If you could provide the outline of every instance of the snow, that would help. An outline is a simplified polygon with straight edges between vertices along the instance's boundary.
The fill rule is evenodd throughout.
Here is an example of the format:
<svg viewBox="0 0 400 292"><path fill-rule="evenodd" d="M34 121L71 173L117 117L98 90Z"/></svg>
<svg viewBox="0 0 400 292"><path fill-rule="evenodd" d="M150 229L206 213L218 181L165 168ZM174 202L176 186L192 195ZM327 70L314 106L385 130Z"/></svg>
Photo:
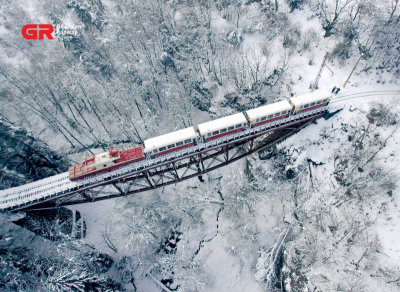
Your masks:
<svg viewBox="0 0 400 292"><path fill-rule="evenodd" d="M233 27L231 23L230 23L220 15L217 13L213 11L212 13L212 17L211 26L216 28L217 29L221 30L231 28Z"/></svg>
<svg viewBox="0 0 400 292"><path fill-rule="evenodd" d="M229 253L229 249L225 238L219 235L217 235L205 248L201 250L196 260L202 263L205 267L214 277L214 283L212 291L230 292L237 291L261 291L260 285L254 281L253 275L246 269L242 268L240 263ZM234 246L230 246L231 250L235 248Z"/></svg>
<svg viewBox="0 0 400 292"><path fill-rule="evenodd" d="M341 86L341 91L330 103L331 113L337 105L344 108L327 120L321 118L277 145L278 154L269 159L259 159L263 154L259 153L203 176L204 183L192 179L164 189L151 191L124 198L85 204L69 207L81 211L88 227L85 241L99 250L112 255L117 262L124 255L136 256L144 248L149 252L135 271L135 284L138 291L158 292L162 290L148 276L148 265L162 266L161 256L170 259L175 255L161 255L146 244L134 247L126 235L126 216L133 216L138 227L149 228L143 214L133 212L139 208L168 206L169 212L161 213L159 225L151 228L180 228L184 233L177 247L177 257L188 254L190 259L179 261L173 268L178 270L183 264L186 274L192 271L190 264L195 263L211 277L204 291L264 291L263 281L269 266L265 251L275 243L286 224L298 225L299 219L294 216L294 212L306 211L310 217L316 215L310 222L302 222L304 229L292 238L294 247L317 248L309 252L317 257L323 254L324 258L310 263L304 276L312 287L301 287L302 291L356 291L398 291L398 287L388 275L398 276L400 228L400 187L397 179L391 196L378 192L355 205L344 203L340 208L335 206L335 192L340 187L334 177L338 154L350 144L348 131L357 126L374 105L369 102L382 102L398 115L398 76L392 72L372 69L366 70L371 60L361 60L346 88L342 87L359 56L356 47L341 65L336 57L329 60L319 82L319 87ZM265 94L247 79L245 89L250 91L251 95L237 89L230 78L230 63L243 57L245 74L248 67L254 68L258 61L264 71L260 83L288 56L290 60L284 81L277 92L267 94L272 101L308 93L326 52L332 52L341 39L337 37L323 38L322 22L307 5L290 13L285 1L279 1L278 13L285 14L293 27L299 30L302 37L308 32L315 32L318 38L307 50L298 46L293 51L282 46L283 33L287 33L285 27L275 31L279 36L270 38L261 32L268 25L260 14L260 8L265 2L247 5L237 30L234 20L220 16L226 11L212 11L210 46L216 44L217 57L228 33L234 31L242 36L242 44L231 48L220 59L212 60L214 66L222 64L223 78L220 86L206 70L206 63L199 65L202 85L211 91L211 109L207 112L190 108L185 109L192 117L183 122L194 125L209 119L209 115L223 116L233 112L232 108L219 106L226 93L236 92L244 98ZM395 124L376 129L381 142L390 136L374 159L374 163L386 171L387 177L398 175L400 134ZM338 240L349 227L345 224L337 228L336 235L326 227L344 218L349 225L358 222L373 222L368 229L368 241L357 240L358 245L346 246L347 238L335 247L330 240ZM167 132L180 125L173 105L157 111L151 123L136 125L144 139L155 134L143 129L153 127L158 131ZM36 117L29 117L22 123L32 129L53 147L62 152L67 152L71 149L60 134L55 134L46 123ZM178 141L174 138L180 131L145 140L146 148L154 149L197 136L192 126ZM190 31L192 25L187 17L196 10L182 8L186 4L180 3L164 16L166 21L170 17ZM291 179L284 179L289 169L301 170L306 179L291 189ZM157 75L164 76L156 64L152 70L156 72L157 89L163 98L163 83L172 84L176 81L170 73L166 81ZM111 236L119 252L114 252L106 245L103 235L107 226L111 226ZM72 10L68 10L61 19L65 25L80 23ZM47 20L39 18L33 0L23 5L32 19ZM114 82L121 76L109 82L111 95L117 96L115 104L119 109L119 92L113 90L121 85ZM219 130L223 119L198 125L210 125L205 131ZM108 18L112 19L116 5L109 0L105 2ZM263 190L254 195L254 188L245 188L254 177ZM148 66L139 46L134 45L141 67ZM149 268L158 281L168 276L167 272ZM182 220L171 227L162 220L171 215ZM110 140L100 127L93 130L101 141ZM370 247L371 253L362 258L363 252L376 237L379 244ZM109 56L119 56L110 42L100 44L112 52ZM105 124L113 129L115 120L107 118L107 111L103 111ZM7 64L21 65L17 56L6 60ZM188 75L188 83L197 83L193 69ZM297 255L288 242L286 246L286 255ZM158 57L157 38L148 43L155 43L152 54ZM280 151L289 153L289 161L280 160ZM298 292L300 288L293 281L286 287ZM79 78L78 75L61 75L62 80ZM344 285L354 284L353 288L332 286L339 281ZM166 122L166 111L170 114L176 125ZM93 116L87 115L89 124L99 124ZM253 238L244 236L253 224ZM109 37L116 32L106 28L103 33ZM300 245L310 239L316 239L316 244ZM177 1L163 3L162 11ZM0 36L10 32L0 25ZM194 215L195 220L186 213L199 212L200 216ZM117 72L123 66L114 60ZM175 26L177 39L182 32ZM140 105L146 112L146 106L138 98ZM270 49L270 55L263 50L264 46ZM360 268L354 265L361 257ZM78 135L84 145L89 142ZM158 235L159 245L165 239ZM117 269L111 273L118 279ZM122 11L117 14L124 22ZM236 190L229 188L242 183ZM101 98L101 93L89 92ZM250 177L237 175L241 171ZM25 186L31 188L36 190L35 184ZM133 286L129 283L125 285L133 291ZM259 111L268 106L248 111ZM73 90L71 95L79 97ZM251 201L252 195L258 199Z"/></svg>
<svg viewBox="0 0 400 292"><path fill-rule="evenodd" d="M6 34L7 33L7 29L2 25L0 25L0 36Z"/></svg>
<svg viewBox="0 0 400 292"><path fill-rule="evenodd" d="M353 125L359 121L358 117L368 112L378 102L388 105L396 97L396 92L379 92L377 87L372 88L362 88L368 90L357 96L355 93L362 93L360 89L350 88L333 99L344 106L343 110L328 120L319 119L313 124L279 144L278 149L290 149L294 163L286 168L298 167L309 159L318 165L309 165L313 176L309 183L318 184L318 194L313 195L307 203L312 208L320 208L321 204L332 205L335 201L334 197L323 200L323 194L332 192L332 188L338 188L332 176L336 168L335 163L336 156L347 142L346 132L342 131L344 125ZM389 270L397 266L400 259L398 244L399 236L400 210L398 209L400 189L398 179L391 200L383 199L388 195L376 193L368 202L367 218L374 223L368 232L371 242L375 233L382 247L375 261L378 267ZM330 247L329 236L325 233L318 233L318 240L325 243L326 253L335 253L334 260L331 265L321 263L315 264L306 276L321 290L332 290L328 283L335 283L337 279L342 279L342 283L350 284L350 280L344 280L353 268L345 264L348 260L341 258L346 254L345 247ZM396 166L400 161L397 152L400 137L398 127L390 126L381 128L379 132L382 140L390 136L384 147L375 158L375 163L380 164L390 173L396 172L397 178L400 172ZM393 285L389 285L370 278L366 282L364 277L362 291L377 291L379 285L386 285L385 291L397 291ZM356 263L361 259L360 264L369 263L368 256L362 257L367 245L358 249L353 246L351 255ZM332 217L343 216L342 211L352 216L358 216L359 210L351 208L351 204L342 210L332 207ZM395 102L391 110L399 112L399 103ZM364 268L360 268L358 277L362 277ZM365 269L368 276L376 273ZM337 232L344 232L346 227L342 226ZM348 269L346 274L341 273L341 269ZM374 269L375 265L371 263L370 268ZM330 270L329 267L335 267L335 271ZM330 138L324 138L329 133ZM389 88L396 91L395 88Z"/></svg>
<svg viewBox="0 0 400 292"><path fill-rule="evenodd" d="M30 202L40 198L46 197L50 195L54 194L55 189L66 188L71 188L77 184L70 181L68 177L68 173L63 173L58 175L57 175L41 180L21 186L1 191L0 192L0 209L4 209L13 206L20 205L19 199L28 198ZM14 200L11 203L10 200Z"/></svg>
<svg viewBox="0 0 400 292"><path fill-rule="evenodd" d="M334 171L334 154L341 145L342 134L338 130L341 124L350 123L356 113L368 111L371 107L368 102L378 102L383 99L379 92L371 96L367 96L371 90L364 92L357 89L347 90L334 98L331 102L341 103L345 106L343 110L328 120L321 118L298 133L288 138L278 145L278 149L291 149L294 162L286 167L298 167L308 159L318 164L323 163L318 166L311 166L311 170L317 178L313 180L330 181L329 174ZM255 260L249 258L249 263L241 263L234 254L241 248L230 240L231 224L224 216L224 210L221 214L218 231L215 236L215 209L209 208L207 215L202 216L203 223L208 231L204 233L206 241L194 261L213 275L212 286L208 291L261 291L262 274L266 276L267 270L260 272L257 279L248 265ZM74 206L69 208L79 210L83 215L87 225L86 243L94 246L102 252L111 253L102 236L106 226L112 219L115 224L112 230L113 241L119 251L113 255L117 259L124 255L132 254L132 250L123 234L122 214L118 211L125 199L115 199L105 201ZM283 222L278 219L280 216L287 218L287 213L282 214L282 209L288 208L275 202L271 204L258 204L262 211L257 211L257 223L263 232L258 239L257 244L266 248L271 245L271 239L278 236L270 231ZM397 246L398 238L399 215L388 221L384 218L377 220L377 224L373 228L379 235L382 245L384 254L391 258L390 264L400 260ZM389 139L383 155L391 163L391 167L395 167L399 161L396 149L400 137L398 133ZM136 286L144 291L159 291L159 287L149 278L136 278ZM329 272L324 266L315 266L308 276L311 281L323 281ZM156 200L160 190L135 195L136 199L144 204L149 201ZM225 177L231 169L242 167L240 162L206 175L206 177L216 174ZM196 178L177 185L179 190L200 185ZM336 139L326 141L320 137L327 130L337 134ZM196 244L195 235L185 234L189 246ZM174 195L172 187L166 187L164 195L171 199ZM329 185L319 185L319 192L330 192ZM224 205L224 201L210 197L209 203L215 202ZM392 197L399 203L399 193L398 188ZM259 260L260 270L263 265L268 266L268 262ZM387 210L388 214L396 214L396 210ZM305 147L299 153L293 150ZM253 254L255 258L258 254L255 248ZM157 273L153 272L155 277L160 277ZM360 104L360 98L366 102ZM390 131L385 131L385 138ZM383 101L391 101L390 97ZM396 92L389 95L394 97ZM180 243L177 251L181 250ZM340 274L334 275L340 278ZM291 222L297 221L292 218Z"/></svg>
<svg viewBox="0 0 400 292"><path fill-rule="evenodd" d="M174 16L175 21L181 21L183 17L182 13L181 13L178 11L177 11Z"/></svg>

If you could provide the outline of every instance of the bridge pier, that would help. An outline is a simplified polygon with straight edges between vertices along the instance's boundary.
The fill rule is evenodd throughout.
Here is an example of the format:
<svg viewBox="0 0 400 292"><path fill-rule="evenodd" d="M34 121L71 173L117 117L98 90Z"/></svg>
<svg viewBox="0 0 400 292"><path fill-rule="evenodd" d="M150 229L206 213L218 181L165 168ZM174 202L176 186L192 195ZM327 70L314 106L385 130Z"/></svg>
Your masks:
<svg viewBox="0 0 400 292"><path fill-rule="evenodd" d="M84 217L82 213L81 214L81 231L80 229L81 236L81 240L84 241Z"/></svg>
<svg viewBox="0 0 400 292"><path fill-rule="evenodd" d="M76 230L76 210L71 211L73 212L72 225L71 237L74 238L76 237L76 232L75 234Z"/></svg>

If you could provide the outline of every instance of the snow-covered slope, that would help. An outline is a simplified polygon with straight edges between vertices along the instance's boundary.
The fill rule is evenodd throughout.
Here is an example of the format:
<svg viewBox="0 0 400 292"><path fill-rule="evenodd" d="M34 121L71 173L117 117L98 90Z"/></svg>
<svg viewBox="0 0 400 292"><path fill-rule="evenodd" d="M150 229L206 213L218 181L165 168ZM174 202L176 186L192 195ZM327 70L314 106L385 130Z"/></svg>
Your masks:
<svg viewBox="0 0 400 292"><path fill-rule="evenodd" d="M167 289L185 291L281 291L283 286L288 291L399 291L398 251L399 193L398 183L399 103L397 95L399 78L399 11L397 1L278 0L274 1L199 1L22 0L4 2L0 7L0 118L28 130L74 163L89 153L103 150L111 145L130 147L142 144L145 139L310 91L326 51L331 54L319 80L319 87L341 87L336 105L346 104L344 108L328 119L320 119L277 146L204 176L201 181L194 179L162 189L129 197L73 207L82 212L87 224L87 243L114 257L116 264L107 272L118 282L123 282L128 291L160 291ZM60 24L70 28L55 34L55 40L24 40L20 29L27 23L45 23ZM361 54L364 54L345 89L343 85ZM2 143L12 157L15 149ZM12 176L13 172L3 169L3 174ZM164 288L150 276L162 281Z"/></svg>
<svg viewBox="0 0 400 292"><path fill-rule="evenodd" d="M258 291L274 289L284 282L286 291L297 291L306 287L324 291L341 290L374 291L383 285L390 291L397 291L398 275L397 226L400 219L399 206L398 165L400 158L397 151L400 138L398 129L399 105L397 94L389 92L372 95L358 89L350 89L336 97L342 109L332 116L320 119L278 145L274 151L253 156L204 176L205 182L194 179L157 191L145 193L126 198L73 207L83 213L88 226L86 242L105 252L112 253L117 260L127 255L136 263L132 269L138 291L161 291L159 286L146 275L151 274L160 279L171 279L175 282L168 287L186 287L187 291ZM118 251L111 251L109 241Z"/></svg>

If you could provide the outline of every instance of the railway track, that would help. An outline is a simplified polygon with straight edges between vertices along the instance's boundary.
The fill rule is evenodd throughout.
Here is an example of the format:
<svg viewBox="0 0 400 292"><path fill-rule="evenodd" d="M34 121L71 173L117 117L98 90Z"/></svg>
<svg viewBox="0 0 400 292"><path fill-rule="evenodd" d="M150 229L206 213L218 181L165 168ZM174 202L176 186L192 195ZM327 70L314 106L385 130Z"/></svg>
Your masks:
<svg viewBox="0 0 400 292"><path fill-rule="evenodd" d="M238 142L253 136L260 135L261 133L279 129L292 123L296 123L314 116L320 115L328 109L328 107L322 107L317 109L306 112L273 122L244 130L244 131L222 137L208 142L202 143L152 159L148 158L139 162L124 166L111 172L95 175L76 181L70 181L67 172L41 180L21 186L0 191L0 210L13 209L25 205L65 196L70 192L89 189L102 184L108 180L120 179L133 173L138 172L144 172L148 169L176 160L201 152L206 152L222 146L229 143Z"/></svg>
<svg viewBox="0 0 400 292"><path fill-rule="evenodd" d="M197 145L164 155L153 159L147 158L145 160L125 166L110 172L91 176L78 181L70 181L68 177L68 172L63 173L41 180L21 186L0 191L0 210L11 209L17 208L24 205L35 204L49 199L60 198L67 195L72 192L89 189L104 184L105 181L118 179L136 172L144 172L148 169L161 165L167 161L172 161L181 159L194 153L205 152L210 151L225 144L243 140L266 131L278 130L279 128L287 126L287 124L317 116L326 111L335 111L341 105L331 106L333 104L356 98L380 95L384 96L400 94L400 91L373 91L349 94L339 96L333 99L328 106L299 114L277 121L247 129L241 132L226 136L204 143L198 143Z"/></svg>

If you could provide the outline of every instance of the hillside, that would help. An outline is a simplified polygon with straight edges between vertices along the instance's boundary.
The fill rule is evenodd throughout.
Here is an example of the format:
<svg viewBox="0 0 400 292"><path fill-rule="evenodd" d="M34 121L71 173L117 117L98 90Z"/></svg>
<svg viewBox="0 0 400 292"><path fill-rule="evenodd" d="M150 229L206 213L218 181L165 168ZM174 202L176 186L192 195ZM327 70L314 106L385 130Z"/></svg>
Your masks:
<svg viewBox="0 0 400 292"><path fill-rule="evenodd" d="M79 211L86 223L86 238L82 241L64 234L60 243L50 243L52 252L47 262L56 272L43 272L37 250L42 243L26 231L7 222L3 231L21 234L17 249L8 244L10 235L1 237L0 265L4 272L11 267L16 273L2 274L1 290L24 290L12 284L25 273L31 275L33 283L42 283L44 288L75 291L163 291L342 291L400 291L399 252L397 245L399 230L399 114L399 16L398 1L340 0L215 0L181 1L43 0L20 0L0 2L0 87L1 151L6 154L1 161L1 185L5 187L17 185L63 171L89 153L98 153L112 145L124 147L143 145L143 140L203 122L309 92L326 51L329 57L318 84L319 88L341 87L341 91L331 105L331 113L275 146L203 176L204 181L193 179L161 189L124 198L70 207ZM62 256L83 257L73 247L86 243L95 249L94 260L100 253L112 257L111 264L100 271L80 261L70 263ZM55 27L54 40L27 40L21 37L21 28L27 23L49 23ZM61 275L70 265L77 274L69 274L68 286L57 286L54 275ZM83 274L102 279L98 288L89 276L86 282L79 280ZM17 259L22 255L33 259L20 266ZM347 86L342 86L359 59L358 64ZM27 241L32 242L32 250L27 249ZM0 219L6 223L7 213ZM56 244L64 247L56 252Z"/></svg>

